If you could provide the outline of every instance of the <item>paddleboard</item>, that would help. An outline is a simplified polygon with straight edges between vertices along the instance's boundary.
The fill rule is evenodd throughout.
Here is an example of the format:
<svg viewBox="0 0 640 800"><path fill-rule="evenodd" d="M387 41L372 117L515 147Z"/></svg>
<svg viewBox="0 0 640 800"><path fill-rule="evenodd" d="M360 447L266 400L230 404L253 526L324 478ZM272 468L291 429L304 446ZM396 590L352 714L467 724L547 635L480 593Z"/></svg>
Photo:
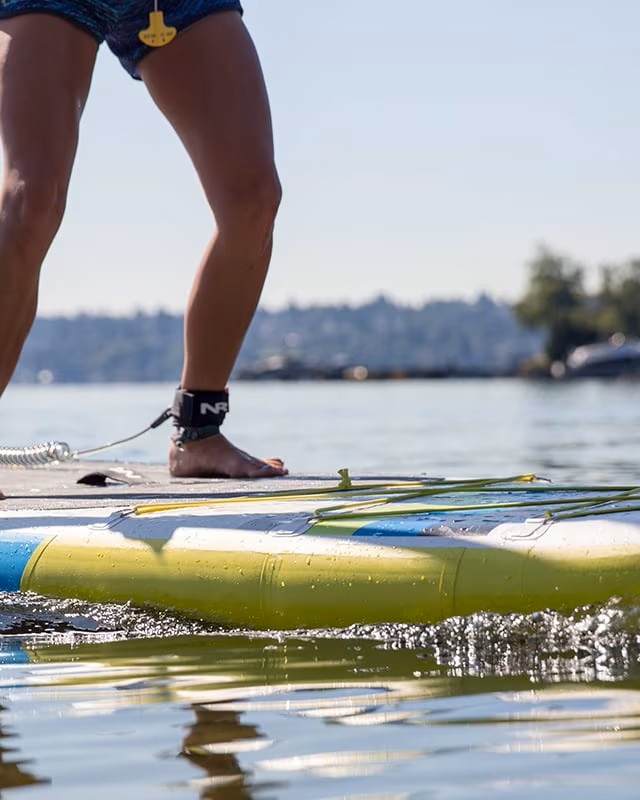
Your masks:
<svg viewBox="0 0 640 800"><path fill-rule="evenodd" d="M0 522L0 589L103 602L130 602L138 606L151 606L229 626L264 630L346 626L358 623L433 623L452 616L483 612L530 612L547 608L563 611L617 597L633 602L640 596L640 488L632 486L553 485L528 476L483 480L428 479L423 481L353 482L344 474L340 485L324 490L265 491L171 503L156 501L131 506L6 510Z"/></svg>

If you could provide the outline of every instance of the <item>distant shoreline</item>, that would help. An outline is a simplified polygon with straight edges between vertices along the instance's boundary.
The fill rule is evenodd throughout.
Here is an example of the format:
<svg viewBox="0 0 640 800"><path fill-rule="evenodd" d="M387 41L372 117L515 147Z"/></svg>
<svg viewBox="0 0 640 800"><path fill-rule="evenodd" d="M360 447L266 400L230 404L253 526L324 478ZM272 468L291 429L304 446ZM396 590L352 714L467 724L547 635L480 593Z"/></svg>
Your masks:
<svg viewBox="0 0 640 800"><path fill-rule="evenodd" d="M436 301L417 308L394 304L382 297L363 306L292 307L275 312L258 309L242 348L231 380L259 380L353 380L507 376L518 374L521 365L541 350L541 336L520 326L509 307L484 296L471 303L460 301ZM128 318L82 315L72 318L36 318L13 378L19 383L132 382L172 381L180 375L183 355L183 317L162 312L154 314L137 314Z"/></svg>

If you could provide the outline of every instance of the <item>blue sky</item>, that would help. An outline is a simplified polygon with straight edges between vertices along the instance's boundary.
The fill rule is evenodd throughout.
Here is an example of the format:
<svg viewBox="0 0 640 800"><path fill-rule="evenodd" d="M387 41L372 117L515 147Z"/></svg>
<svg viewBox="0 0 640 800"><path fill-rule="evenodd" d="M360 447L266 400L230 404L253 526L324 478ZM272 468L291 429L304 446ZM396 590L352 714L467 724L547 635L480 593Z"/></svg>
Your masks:
<svg viewBox="0 0 640 800"><path fill-rule="evenodd" d="M585 263L594 275L598 264L640 256L640 4L635 0L446 0L311 2L307 0L245 0L245 19L260 51L272 103L278 163L286 194L278 223L272 268L263 297L263 306L338 302L361 303L381 293L410 304L437 298L473 298L484 291L500 299L512 300L525 288L526 265L542 242ZM186 155L138 82L131 81L106 48L100 54L81 131L81 141L64 226L47 259L41 286L40 314L75 313L82 310L127 313L136 309L181 311L194 270L210 232L210 217Z"/></svg>

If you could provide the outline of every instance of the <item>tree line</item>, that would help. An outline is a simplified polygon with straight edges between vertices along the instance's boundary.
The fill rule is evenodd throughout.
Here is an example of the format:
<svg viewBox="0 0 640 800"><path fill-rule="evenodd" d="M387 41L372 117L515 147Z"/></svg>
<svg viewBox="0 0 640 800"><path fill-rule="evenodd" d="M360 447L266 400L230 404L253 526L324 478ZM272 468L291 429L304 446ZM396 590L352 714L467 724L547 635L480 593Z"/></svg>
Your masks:
<svg viewBox="0 0 640 800"><path fill-rule="evenodd" d="M259 308L245 339L233 377L279 377L283 373L272 364L302 365L296 374L341 374L342 368L363 364L371 374L397 371L418 374L545 374L552 362L564 360L573 347L605 340L617 333L640 338L640 259L600 266L596 290L587 290L585 266L548 248L540 248L528 265L528 281L523 295L516 303L499 302L484 294L474 301L438 300L414 306L394 302L382 296L361 305L291 305L278 311ZM18 383L52 379L57 382L178 381L182 359L182 316L161 311L153 314L139 312L126 317L82 314L72 317L38 317L30 334L13 379Z"/></svg>
<svg viewBox="0 0 640 800"><path fill-rule="evenodd" d="M570 351L577 346L604 341L619 333L629 337L640 337L640 259L634 258L619 264L606 264L599 267L597 287L589 292L585 284L585 266L546 248L541 248L528 266L528 282L524 296L512 306L516 319L523 325L542 332L544 336L542 354L547 363L564 360Z"/></svg>
<svg viewBox="0 0 640 800"><path fill-rule="evenodd" d="M520 362L540 349L540 334L524 329L515 319L509 306L483 295L475 301L441 300L417 306L395 303L382 297L360 305L292 305L280 310L259 309L246 336L233 377L278 375L271 365L285 361L306 367L299 374L339 374L353 365L364 365L370 373L398 371L438 374L512 374ZM83 314L72 317L37 318L26 344L14 377L15 382L53 381L57 382L178 381L182 359L182 316L162 312L150 314L140 312L124 318Z"/></svg>

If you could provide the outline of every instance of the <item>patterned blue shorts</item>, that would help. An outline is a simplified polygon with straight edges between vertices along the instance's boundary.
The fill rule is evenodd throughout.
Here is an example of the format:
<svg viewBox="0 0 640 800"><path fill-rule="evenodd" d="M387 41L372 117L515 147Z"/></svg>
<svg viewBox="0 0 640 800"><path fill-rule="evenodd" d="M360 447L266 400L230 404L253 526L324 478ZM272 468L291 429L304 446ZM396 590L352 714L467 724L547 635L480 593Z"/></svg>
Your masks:
<svg viewBox="0 0 640 800"><path fill-rule="evenodd" d="M27 13L42 12L61 16L90 34L100 43L105 41L111 50L119 59L126 70L135 78L139 78L137 63L153 49L139 41L138 32L148 27L150 12L154 10L154 0L0 0L0 19ZM181 30L214 12L229 10L243 11L239 0L160 0L158 7L164 14L165 25Z"/></svg>

